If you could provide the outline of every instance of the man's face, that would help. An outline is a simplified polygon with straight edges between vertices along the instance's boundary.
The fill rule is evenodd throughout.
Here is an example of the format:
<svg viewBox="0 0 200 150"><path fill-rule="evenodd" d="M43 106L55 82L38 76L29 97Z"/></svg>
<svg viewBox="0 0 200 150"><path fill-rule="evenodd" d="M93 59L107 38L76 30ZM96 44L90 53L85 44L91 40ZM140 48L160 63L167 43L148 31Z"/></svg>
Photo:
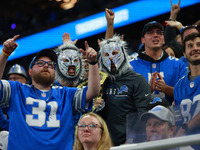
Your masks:
<svg viewBox="0 0 200 150"><path fill-rule="evenodd" d="M156 27L154 27L150 28L145 34L144 37L141 38L142 43L145 45L145 50L151 49L154 50L161 49L164 43L164 33L161 29Z"/></svg>
<svg viewBox="0 0 200 150"><path fill-rule="evenodd" d="M49 86L54 82L55 78L55 69L53 68L49 68L47 63L45 63L45 65L41 67L37 65L38 64L33 65L32 69L29 70L29 74L32 78L33 82L40 84L42 84L48 86ZM48 57L43 56L45 57L41 57L37 60L42 60L48 62L52 62L52 60Z"/></svg>
<svg viewBox="0 0 200 150"><path fill-rule="evenodd" d="M164 139L171 137L173 137L174 130L175 130L174 126L170 127L168 122L164 121L161 120L155 117L152 117L148 119L146 123L146 135L147 141L153 141L157 140Z"/></svg>
<svg viewBox="0 0 200 150"><path fill-rule="evenodd" d="M24 76L17 74L10 74L8 78L9 80L14 81L18 81L22 83L26 83L26 78Z"/></svg>
<svg viewBox="0 0 200 150"><path fill-rule="evenodd" d="M184 55L192 65L199 65L200 63L200 38L198 37L196 38L192 41L193 40L186 41L185 46L185 51Z"/></svg>
<svg viewBox="0 0 200 150"><path fill-rule="evenodd" d="M186 29L183 34L183 39L184 41L185 37L189 35L190 34L195 33L199 33L197 29L195 28L189 28L191 29Z"/></svg>

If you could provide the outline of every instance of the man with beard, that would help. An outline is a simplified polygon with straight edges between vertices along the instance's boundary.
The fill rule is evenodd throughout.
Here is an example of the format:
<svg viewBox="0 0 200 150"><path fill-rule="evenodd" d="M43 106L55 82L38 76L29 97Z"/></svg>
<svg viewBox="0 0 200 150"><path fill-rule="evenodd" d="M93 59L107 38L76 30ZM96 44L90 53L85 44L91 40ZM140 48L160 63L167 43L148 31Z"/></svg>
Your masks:
<svg viewBox="0 0 200 150"><path fill-rule="evenodd" d="M89 65L89 72L88 87L82 88L73 88L56 86L55 88L50 85L54 82L55 76L55 67L57 59L57 56L55 52L49 49L45 49L39 52L33 59L29 67L29 74L32 79L32 85L22 84L18 82L1 80L0 90L0 106L9 108L8 112L10 117L8 150L14 149L27 150L43 149L54 150L67 150L72 149L73 143L73 132L72 127L73 115L72 117L73 111L83 112L92 108L92 104L91 100L95 97L99 95L100 89L98 64L96 63L97 59L97 52L89 46L87 42L85 42L85 46L86 50L80 49L81 52L85 54L87 58L93 65ZM18 45L15 41L18 39L19 35L17 35L10 39L9 39L3 43L3 49L0 58L0 76L2 79L3 72L9 55L15 50Z"/></svg>
<svg viewBox="0 0 200 150"><path fill-rule="evenodd" d="M137 113L139 114L144 112L150 101L150 87L145 78L141 75L130 69L130 65L128 59L126 51L126 42L121 40L119 36L115 35L114 37L110 39L104 40L99 43L100 47L100 70L108 74L108 77L103 86L102 95L103 93L102 99L103 98L105 102L105 106L99 113L105 120L108 126L109 132L110 132L113 143L115 146L120 145L125 143L126 139L126 118L127 114L132 113ZM135 125L137 128L138 119L136 116L135 121Z"/></svg>
<svg viewBox="0 0 200 150"><path fill-rule="evenodd" d="M180 121L179 124L183 124L182 126L177 133L177 136L192 134L200 133L200 34L198 33L194 33L187 36L186 36L183 42L183 47L184 52L183 53L189 62L190 70L186 76L179 80L174 89L174 95L175 105L179 106L180 104L180 109L183 118L181 123ZM200 146L193 147L199 150Z"/></svg>

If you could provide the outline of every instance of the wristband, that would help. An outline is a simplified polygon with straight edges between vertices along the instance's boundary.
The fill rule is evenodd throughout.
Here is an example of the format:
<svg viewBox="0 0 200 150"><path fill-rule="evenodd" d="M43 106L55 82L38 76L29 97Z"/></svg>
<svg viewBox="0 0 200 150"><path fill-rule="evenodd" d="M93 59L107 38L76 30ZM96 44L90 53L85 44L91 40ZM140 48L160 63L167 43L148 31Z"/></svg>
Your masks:
<svg viewBox="0 0 200 150"><path fill-rule="evenodd" d="M10 53L5 51L4 50L3 48L2 52L4 55L9 56L11 55L11 51Z"/></svg>
<svg viewBox="0 0 200 150"><path fill-rule="evenodd" d="M190 129L189 129L187 124L185 123L181 126L182 128L183 129L184 129L187 135L188 134L190 133Z"/></svg>
<svg viewBox="0 0 200 150"><path fill-rule="evenodd" d="M89 61L87 62L91 65L94 65L98 63L98 59L95 61Z"/></svg>
<svg viewBox="0 0 200 150"><path fill-rule="evenodd" d="M185 27L182 27L179 32L182 33Z"/></svg>
<svg viewBox="0 0 200 150"><path fill-rule="evenodd" d="M170 18L167 20L172 21L177 21L174 19L170 19Z"/></svg>

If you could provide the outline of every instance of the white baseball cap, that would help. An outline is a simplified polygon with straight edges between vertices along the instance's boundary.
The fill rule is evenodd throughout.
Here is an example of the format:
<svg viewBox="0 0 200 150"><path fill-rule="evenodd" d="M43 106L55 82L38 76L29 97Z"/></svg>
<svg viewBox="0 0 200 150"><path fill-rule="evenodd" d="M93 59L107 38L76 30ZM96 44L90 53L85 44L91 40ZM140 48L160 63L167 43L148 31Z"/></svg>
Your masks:
<svg viewBox="0 0 200 150"><path fill-rule="evenodd" d="M141 120L146 122L149 118L149 117L153 115L154 116L160 119L161 120L166 121L172 124L173 125L175 125L175 118L170 109L167 108L163 106L159 105L156 106L152 108L152 109L147 112L143 113L140 118L141 118Z"/></svg>

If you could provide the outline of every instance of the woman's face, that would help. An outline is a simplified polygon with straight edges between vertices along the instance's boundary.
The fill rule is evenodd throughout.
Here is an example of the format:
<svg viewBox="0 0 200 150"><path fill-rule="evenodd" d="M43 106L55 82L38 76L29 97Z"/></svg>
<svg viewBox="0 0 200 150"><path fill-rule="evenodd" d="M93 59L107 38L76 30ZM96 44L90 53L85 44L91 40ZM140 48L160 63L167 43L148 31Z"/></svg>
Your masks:
<svg viewBox="0 0 200 150"><path fill-rule="evenodd" d="M80 141L83 145L86 144L93 144L97 145L101 138L102 132L102 128L99 122L95 117L88 115L86 116L84 116L80 121L78 125L78 136Z"/></svg>

